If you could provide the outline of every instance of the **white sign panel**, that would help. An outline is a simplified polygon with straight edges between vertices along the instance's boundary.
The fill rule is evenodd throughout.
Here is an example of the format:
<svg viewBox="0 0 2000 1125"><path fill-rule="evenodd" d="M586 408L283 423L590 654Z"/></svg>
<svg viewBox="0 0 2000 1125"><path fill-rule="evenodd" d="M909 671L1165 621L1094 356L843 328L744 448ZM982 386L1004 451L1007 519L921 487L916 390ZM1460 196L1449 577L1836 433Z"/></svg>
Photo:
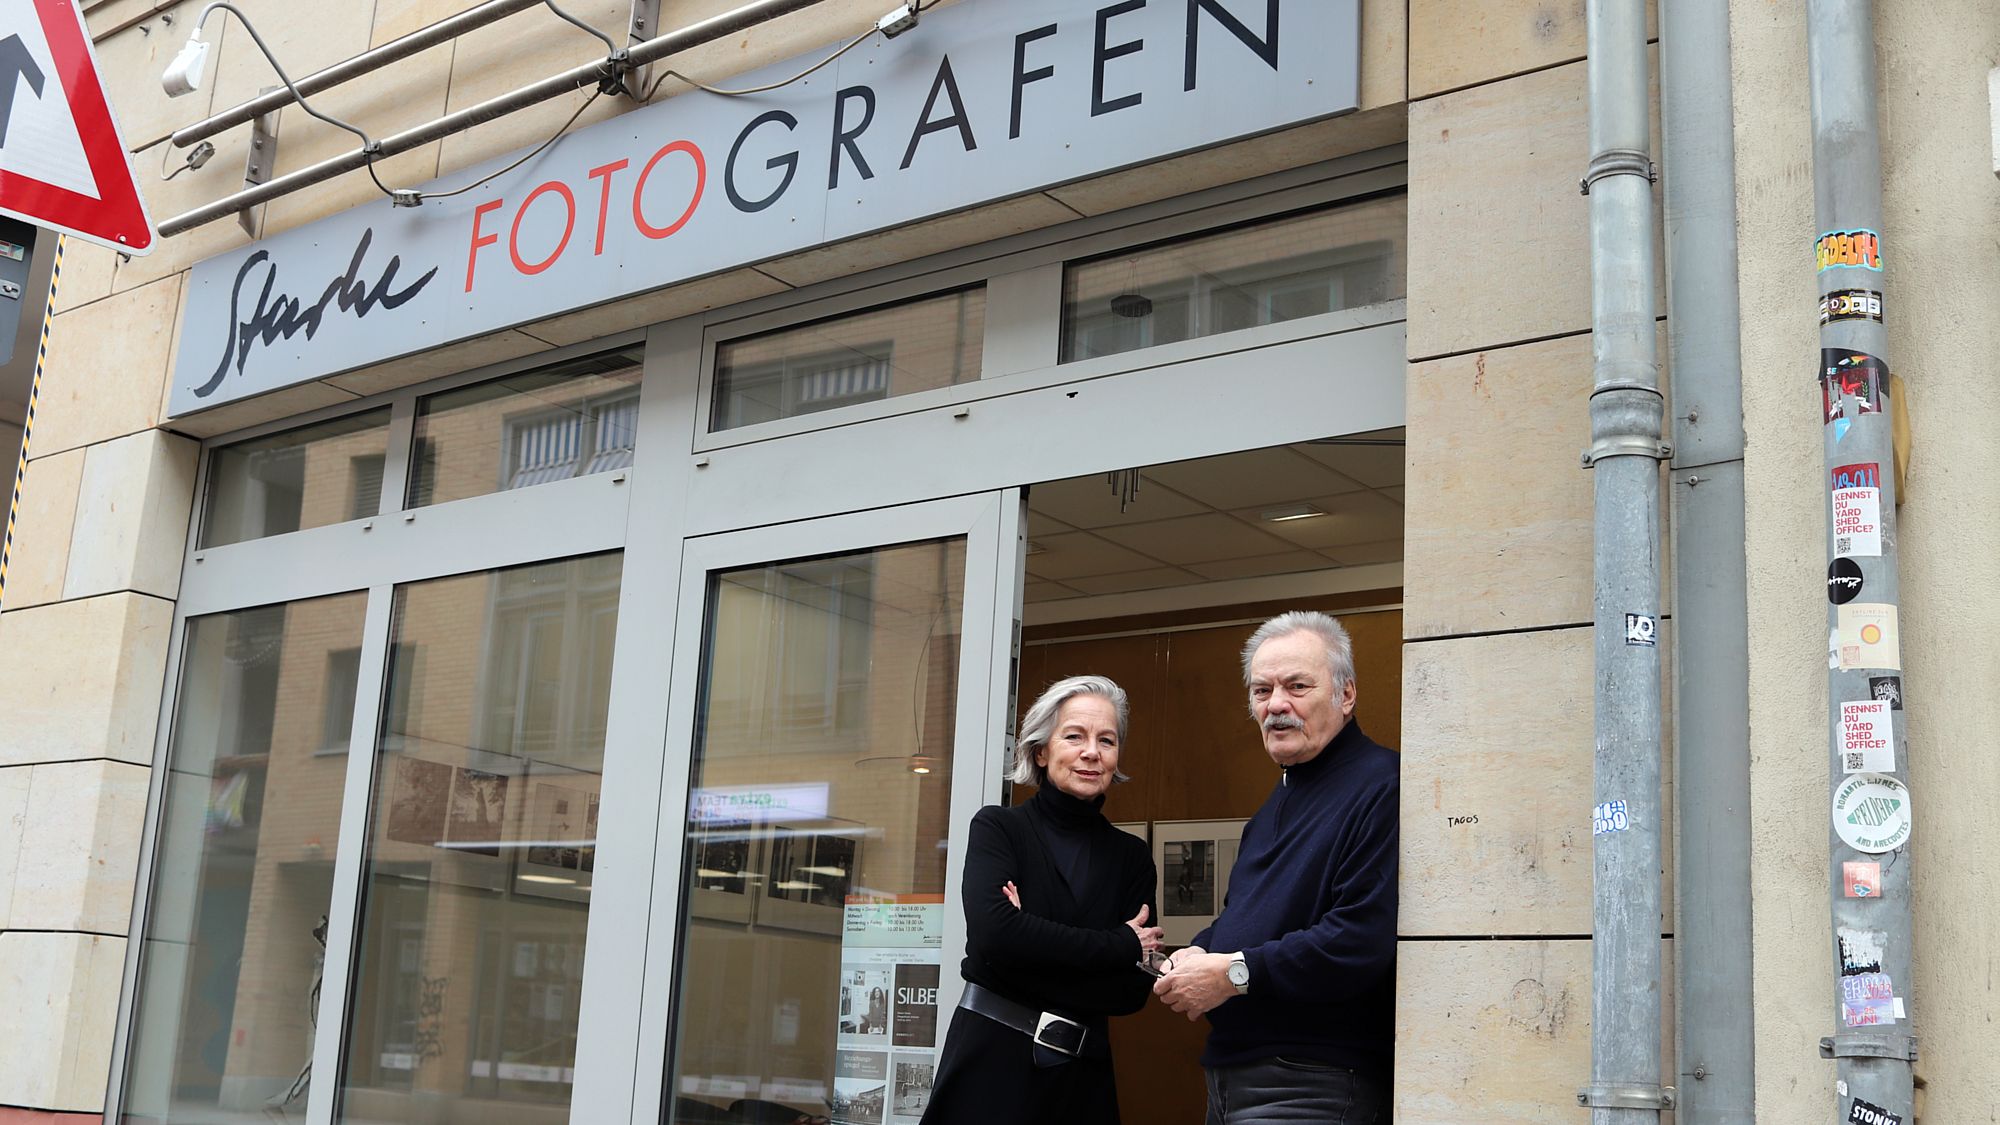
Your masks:
<svg viewBox="0 0 2000 1125"><path fill-rule="evenodd" d="M1059 0L964 3L924 15L920 26L889 41L878 36L815 75L767 93L733 99L695 91L575 132L515 171L469 193L398 210L382 200L203 262L191 274L169 411L181 414L751 263L1356 109L1359 89L1358 0L1126 0L1098 5ZM810 57L730 80L745 88L795 75ZM437 191L474 181L511 157L439 180Z"/></svg>
<svg viewBox="0 0 2000 1125"><path fill-rule="evenodd" d="M1862 772L1892 773L1895 768L1893 725L1890 702L1883 700L1843 701L1840 705L1840 749L1843 772L1850 774Z"/></svg>

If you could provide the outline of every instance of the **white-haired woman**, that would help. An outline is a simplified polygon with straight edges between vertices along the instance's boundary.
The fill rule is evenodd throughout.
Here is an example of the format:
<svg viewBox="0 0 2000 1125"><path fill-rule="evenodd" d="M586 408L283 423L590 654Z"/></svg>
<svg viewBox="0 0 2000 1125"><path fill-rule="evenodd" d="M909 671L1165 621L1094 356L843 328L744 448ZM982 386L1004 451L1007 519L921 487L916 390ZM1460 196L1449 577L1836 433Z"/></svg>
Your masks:
<svg viewBox="0 0 2000 1125"><path fill-rule="evenodd" d="M1129 710L1125 692L1104 676L1078 676L1055 683L1032 705L1022 723L1012 780L1037 787L1032 799L1010 808L986 807L975 815L968 838L963 890L968 936L963 972L965 996L951 1023L924 1122L945 1125L1054 1122L1076 1125L1117 1125L1119 1116L1106 1027L1107 1017L1135 1012L1145 1004L1153 980L1139 963L1160 948L1161 930L1146 924L1154 916L1155 869L1146 843L1114 828L1100 813L1108 788L1126 777L1118 770Z"/></svg>

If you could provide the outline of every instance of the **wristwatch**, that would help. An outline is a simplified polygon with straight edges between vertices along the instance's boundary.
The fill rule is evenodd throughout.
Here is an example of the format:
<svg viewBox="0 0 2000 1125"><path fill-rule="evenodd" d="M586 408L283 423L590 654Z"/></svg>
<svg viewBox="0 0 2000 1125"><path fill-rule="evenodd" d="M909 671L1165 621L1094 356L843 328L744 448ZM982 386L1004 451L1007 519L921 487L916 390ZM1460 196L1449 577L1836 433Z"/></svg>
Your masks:
<svg viewBox="0 0 2000 1125"><path fill-rule="evenodd" d="M1247 994L1250 980L1250 974L1246 959L1242 952L1234 953L1226 969L1227 978L1239 996Z"/></svg>

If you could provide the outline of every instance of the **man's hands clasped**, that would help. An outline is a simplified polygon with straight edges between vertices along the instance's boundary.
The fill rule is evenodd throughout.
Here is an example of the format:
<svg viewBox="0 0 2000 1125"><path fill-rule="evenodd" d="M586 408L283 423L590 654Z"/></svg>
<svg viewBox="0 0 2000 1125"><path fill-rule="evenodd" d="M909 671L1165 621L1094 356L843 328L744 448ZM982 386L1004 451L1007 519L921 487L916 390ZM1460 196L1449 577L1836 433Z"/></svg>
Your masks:
<svg viewBox="0 0 2000 1125"><path fill-rule="evenodd" d="M1232 958L1228 955L1208 952L1197 946L1189 946L1174 954L1168 963L1166 971L1153 987L1154 993L1171 1008L1193 1021L1238 994L1228 979L1227 970Z"/></svg>

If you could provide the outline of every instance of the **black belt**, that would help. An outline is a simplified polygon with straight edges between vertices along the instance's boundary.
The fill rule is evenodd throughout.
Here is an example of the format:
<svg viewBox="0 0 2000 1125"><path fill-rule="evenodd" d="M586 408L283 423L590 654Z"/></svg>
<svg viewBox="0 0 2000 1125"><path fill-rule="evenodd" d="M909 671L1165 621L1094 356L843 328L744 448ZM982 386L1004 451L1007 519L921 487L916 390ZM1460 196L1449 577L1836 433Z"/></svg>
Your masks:
<svg viewBox="0 0 2000 1125"><path fill-rule="evenodd" d="M968 981L964 986L960 1007L964 1008L1027 1035L1035 1044L1064 1056L1109 1059L1109 1044L1102 1034L1091 1034L1089 1028L1082 1023L1054 1012L1035 1010Z"/></svg>

